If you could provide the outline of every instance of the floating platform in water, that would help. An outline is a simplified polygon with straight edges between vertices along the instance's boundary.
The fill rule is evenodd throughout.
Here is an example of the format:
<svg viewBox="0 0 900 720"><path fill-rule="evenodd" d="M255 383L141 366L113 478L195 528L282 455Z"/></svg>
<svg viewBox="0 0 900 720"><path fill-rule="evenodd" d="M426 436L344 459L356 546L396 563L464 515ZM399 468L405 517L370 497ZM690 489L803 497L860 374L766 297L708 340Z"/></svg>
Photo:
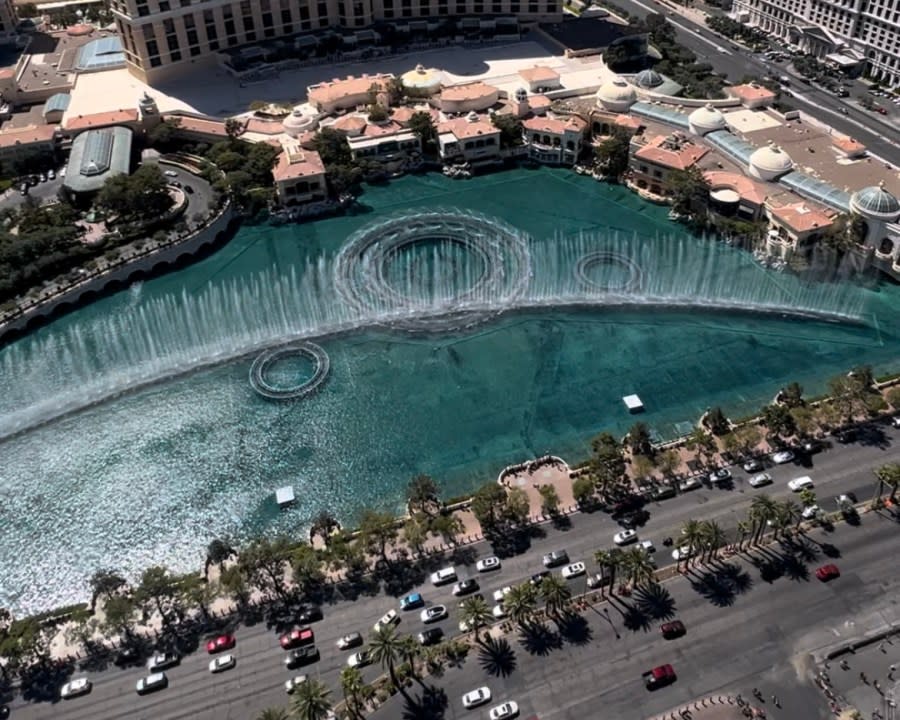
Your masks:
<svg viewBox="0 0 900 720"><path fill-rule="evenodd" d="M280 508L285 508L295 504L295 498L294 491L292 486L286 486L276 490L275 495L276 501Z"/></svg>
<svg viewBox="0 0 900 720"><path fill-rule="evenodd" d="M622 397L622 399L629 412L633 414L643 412L644 406L641 400L637 394L633 394Z"/></svg>

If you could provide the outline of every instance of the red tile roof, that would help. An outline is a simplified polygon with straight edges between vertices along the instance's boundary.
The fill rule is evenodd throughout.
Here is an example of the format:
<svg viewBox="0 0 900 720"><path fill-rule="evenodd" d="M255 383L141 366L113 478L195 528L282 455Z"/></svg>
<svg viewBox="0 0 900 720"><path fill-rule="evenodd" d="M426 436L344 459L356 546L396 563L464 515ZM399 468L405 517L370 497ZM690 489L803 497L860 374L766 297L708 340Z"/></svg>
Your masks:
<svg viewBox="0 0 900 720"><path fill-rule="evenodd" d="M108 112L80 115L67 118L64 127L68 131L77 131L110 126L121 124L136 123L139 117L138 109L121 109Z"/></svg>
<svg viewBox="0 0 900 720"><path fill-rule="evenodd" d="M325 174L324 165L318 153L313 150L305 150L295 143L286 143L283 147L283 151L278 157L277 162L272 172L275 182L281 182L294 179Z"/></svg>
<svg viewBox="0 0 900 720"><path fill-rule="evenodd" d="M0 148L9 148L18 145L26 146L32 144L47 143L53 140L55 134L58 128L52 125L38 125L12 129L0 132Z"/></svg>
<svg viewBox="0 0 900 720"><path fill-rule="evenodd" d="M695 164L708 152L708 148L701 145L696 145L688 139L681 139L676 142L671 142L673 136L664 136L660 135L651 139L642 147L634 153L635 157L666 168L683 170Z"/></svg>

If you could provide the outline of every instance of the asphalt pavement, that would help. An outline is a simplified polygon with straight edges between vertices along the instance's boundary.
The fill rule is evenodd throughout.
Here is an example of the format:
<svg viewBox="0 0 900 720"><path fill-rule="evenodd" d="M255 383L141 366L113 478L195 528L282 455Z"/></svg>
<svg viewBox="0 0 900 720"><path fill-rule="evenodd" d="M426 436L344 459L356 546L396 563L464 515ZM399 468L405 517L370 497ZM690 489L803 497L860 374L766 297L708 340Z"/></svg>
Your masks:
<svg viewBox="0 0 900 720"><path fill-rule="evenodd" d="M751 605L745 614L713 605L679 589L673 590L686 623L709 628L709 674L689 675L656 704L656 693L648 699L634 677L635 670L654 660L703 665L704 659L693 648L694 632L674 656L661 654L653 645L641 645L638 638L655 638L655 632L624 633L617 610L610 610L611 621L592 619L590 642L583 647L564 646L533 665L520 656L521 672L514 677L546 686L548 700L534 706L540 718L592 717L590 705L623 702L639 690L641 701L623 718L677 704L679 700L781 667L785 640L829 620L831 612L849 614L893 583L893 571L888 572L890 541L896 526L871 532L868 519L862 529L839 526L836 543L844 553L854 543L853 572L859 574L858 563L864 562L864 580L874 582L857 596L839 592L842 587L861 588L859 581L833 585L842 605L822 601L833 593L814 584L819 594L805 595L794 586L810 587L810 583L779 582L748 594ZM277 633L263 622L237 629L237 668L214 676L206 669L210 658L202 650L185 657L180 666L167 671L170 687L152 695L137 697L134 684L146 671L114 668L88 675L95 684L91 695L64 702L28 704L19 699L13 702L13 717L100 720L123 718L247 720L262 708L288 703L283 681L299 673L323 679L340 699L338 674L350 653L336 650L337 638L354 630L367 635L378 617L398 605L397 599L381 593L326 605L324 620L313 624L322 660L302 670L286 671ZM655 542L660 566L670 563L662 538L676 536L687 519L715 519L730 530L745 514L753 497L764 492L775 498L789 497L786 481L801 474L813 477L819 504L830 511L829 500L841 492L854 491L861 500L870 498L875 486L872 468L899 459L900 431L884 423L856 443L833 447L804 461L769 468L774 484L754 491L748 484L749 475L735 467L731 486L699 489L647 507L652 517L638 536ZM572 561L587 560L589 572L597 570L592 558L596 549L613 547L612 536L620 529L605 512L572 515L569 527L542 526L545 535L534 539L528 552L504 559L501 571L476 574L473 560L493 553L484 542L464 548L472 559L469 565L457 565L460 577L477 576L485 596L502 586L519 583L541 569L541 554L565 547ZM614 661L604 674L578 666L598 641L607 642L617 631L621 636L620 669ZM452 597L450 585L434 589L423 575L423 582L407 590L421 592L429 604L443 603L451 609L449 618L438 624L450 636L458 624L457 598ZM423 628L416 611L403 614L400 631L416 634ZM461 672L460 685L447 690L453 705L458 703L458 690L474 680ZM735 667L719 680L715 669L727 661ZM382 670L370 666L363 673L371 682ZM584 591L584 577L571 581L574 592ZM516 679L508 679L510 693L517 688ZM757 647L751 659L742 648ZM574 700L563 702L563 696L571 693ZM478 665L469 661L465 673Z"/></svg>

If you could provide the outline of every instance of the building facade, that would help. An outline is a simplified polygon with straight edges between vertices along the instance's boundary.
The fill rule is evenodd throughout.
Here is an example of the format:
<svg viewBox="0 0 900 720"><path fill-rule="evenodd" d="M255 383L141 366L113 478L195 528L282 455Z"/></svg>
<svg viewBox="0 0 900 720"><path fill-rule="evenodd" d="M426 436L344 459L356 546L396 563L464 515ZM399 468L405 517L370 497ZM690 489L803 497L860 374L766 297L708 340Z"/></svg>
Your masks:
<svg viewBox="0 0 900 720"><path fill-rule="evenodd" d="M14 4L11 0L0 0L0 44L9 44L15 42L17 38L17 28L19 21Z"/></svg>
<svg viewBox="0 0 900 720"><path fill-rule="evenodd" d="M867 72L876 79L893 86L900 84L900 0L843 0L837 3L824 0L734 0L733 15L739 20L797 46L801 50L824 60L829 55L864 60Z"/></svg>
<svg viewBox="0 0 900 720"><path fill-rule="evenodd" d="M413 18L433 18L497 16L511 16L527 22L557 20L561 18L560 4L554 0L210 0L200 3L190 0L111 0L110 6L123 43L128 67L140 79L151 84L174 76L215 56L217 52L294 35L336 28L356 29L365 28L379 22L406 21Z"/></svg>
<svg viewBox="0 0 900 720"><path fill-rule="evenodd" d="M579 117L571 116L564 119L559 118L539 117L528 118L523 121L523 138L528 150L528 157L535 162L554 165L574 165L582 152L587 123Z"/></svg>

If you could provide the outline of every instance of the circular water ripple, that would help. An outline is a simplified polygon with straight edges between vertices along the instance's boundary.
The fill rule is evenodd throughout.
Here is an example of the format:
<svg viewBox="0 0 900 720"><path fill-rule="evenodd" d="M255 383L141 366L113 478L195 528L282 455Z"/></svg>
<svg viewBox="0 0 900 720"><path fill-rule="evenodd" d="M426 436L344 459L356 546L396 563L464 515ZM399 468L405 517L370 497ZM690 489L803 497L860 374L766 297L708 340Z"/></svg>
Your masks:
<svg viewBox="0 0 900 720"><path fill-rule="evenodd" d="M304 343L266 350L257 357L252 364L249 373L249 381L252 388L259 394L268 399L275 400L287 400L305 397L316 391L326 381L330 368L330 358L322 347L310 342ZM311 377L298 384L285 387L268 381L268 372L275 362L291 356L303 357L311 360L315 368Z"/></svg>
<svg viewBox="0 0 900 720"><path fill-rule="evenodd" d="M574 270L576 279L583 285L601 290L605 292L635 292L641 289L643 274L640 266L629 257L623 254L612 251L595 251L582 256L577 261ZM591 272L599 268L605 268L607 277L601 281L591 276ZM620 279L615 275L620 271L624 271L624 278Z"/></svg>

